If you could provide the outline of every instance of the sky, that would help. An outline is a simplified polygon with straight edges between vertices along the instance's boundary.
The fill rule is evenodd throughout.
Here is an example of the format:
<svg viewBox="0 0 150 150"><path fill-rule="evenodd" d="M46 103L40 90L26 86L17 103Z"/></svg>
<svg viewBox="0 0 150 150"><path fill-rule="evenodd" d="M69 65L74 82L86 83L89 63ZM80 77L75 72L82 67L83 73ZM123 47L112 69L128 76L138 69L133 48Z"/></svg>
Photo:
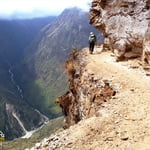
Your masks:
<svg viewBox="0 0 150 150"><path fill-rule="evenodd" d="M46 16L54 15L58 15L66 8L75 7L75 6L83 9L84 10L89 10L89 3L91 3L91 0L0 0L0 18L6 18L11 19L20 18L30 18Z"/></svg>

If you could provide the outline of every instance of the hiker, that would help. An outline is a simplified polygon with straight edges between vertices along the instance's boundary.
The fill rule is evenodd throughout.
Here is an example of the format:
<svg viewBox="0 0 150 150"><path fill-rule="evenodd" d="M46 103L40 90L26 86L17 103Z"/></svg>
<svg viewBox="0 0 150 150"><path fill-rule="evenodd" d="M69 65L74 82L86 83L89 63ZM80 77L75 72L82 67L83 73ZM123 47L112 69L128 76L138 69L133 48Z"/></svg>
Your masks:
<svg viewBox="0 0 150 150"><path fill-rule="evenodd" d="M94 50L94 48L96 41L96 37L94 33L92 32L90 32L89 39L88 38L89 44L89 53L92 54Z"/></svg>

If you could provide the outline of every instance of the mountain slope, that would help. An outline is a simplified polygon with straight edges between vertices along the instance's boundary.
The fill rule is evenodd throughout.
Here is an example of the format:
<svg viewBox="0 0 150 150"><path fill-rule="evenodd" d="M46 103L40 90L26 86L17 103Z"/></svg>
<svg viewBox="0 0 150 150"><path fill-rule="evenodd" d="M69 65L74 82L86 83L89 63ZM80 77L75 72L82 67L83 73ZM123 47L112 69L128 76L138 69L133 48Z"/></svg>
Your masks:
<svg viewBox="0 0 150 150"><path fill-rule="evenodd" d="M28 74L24 75L25 79L20 78L20 85L24 86L28 90L25 90L27 98L26 98L29 103L36 107L42 112L46 114L51 118L53 118L61 114L61 112L57 105L54 104L55 98L65 92L68 86L67 85L66 78L64 74L64 62L67 57L69 52L76 48L80 49L81 47L85 47L88 43L88 35L91 30L97 34L98 34L98 31L94 29L89 25L88 20L88 14L77 8L73 8L71 9L66 9L53 23L48 25L42 29L41 33L31 46L26 52L26 57L24 63L27 67ZM100 42L102 37L98 35ZM20 70L21 68L25 69L21 66ZM22 77L22 75L19 76ZM29 75L30 72L30 77Z"/></svg>
<svg viewBox="0 0 150 150"><path fill-rule="evenodd" d="M17 77L14 69L16 65L20 64L20 61L22 61L24 53L24 49L27 47L37 34L41 28L49 22L54 19L54 17L50 17L50 18L37 19L29 20L0 20L0 76L1 74L0 83L0 118L0 131L4 132L7 140L13 139L14 138L19 137L24 134L24 133L23 129L19 123L19 120L17 120L16 115L20 120L24 126L27 130L31 130L40 126L41 126L45 119L27 103L24 101L22 87L20 87L19 82L18 82L16 77Z"/></svg>
<svg viewBox="0 0 150 150"><path fill-rule="evenodd" d="M43 27L55 19L55 17L47 17L45 18L32 19L22 20L0 20L0 35L1 33L0 40L0 58L5 61L7 60L11 64L15 63L17 60L17 62L21 59L22 59L24 51L25 48L28 47L31 42L36 36L42 27Z"/></svg>
<svg viewBox="0 0 150 150"><path fill-rule="evenodd" d="M140 61L136 59L131 60L122 62L116 62L114 55L110 52L104 52L100 53L101 49L97 47L95 54L92 55L88 54L88 50L84 49L76 58L76 63L81 65L77 66L75 76L73 76L77 78L72 78L74 85L71 86L77 85L74 90L70 89L69 91L75 93L75 99L70 99L71 103L66 109L64 108L65 112L73 107L78 105L77 109L74 109L67 114L73 116L79 112L80 116L77 117L82 117L82 120L75 125L61 132L55 134L44 140L36 145L32 150L41 149L39 150L53 149L57 150L66 149L81 149L91 150L114 149L118 150L123 149L129 149L144 150L150 148L149 142L150 138L150 123L149 125L150 117L149 113L150 111L149 105L150 89L149 83L150 79L149 76L146 76L146 72L141 68ZM109 87L107 90L103 90L105 86L104 82L111 86L117 93L113 96L108 98L109 91ZM95 96L95 100L92 99L92 95ZM78 69L81 69L79 74Z"/></svg>

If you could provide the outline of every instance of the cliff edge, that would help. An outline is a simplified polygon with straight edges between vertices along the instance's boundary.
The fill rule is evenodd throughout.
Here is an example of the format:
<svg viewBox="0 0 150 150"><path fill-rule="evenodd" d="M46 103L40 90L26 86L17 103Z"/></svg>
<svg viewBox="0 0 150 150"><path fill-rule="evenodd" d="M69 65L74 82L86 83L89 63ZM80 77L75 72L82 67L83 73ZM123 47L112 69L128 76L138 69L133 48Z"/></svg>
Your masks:
<svg viewBox="0 0 150 150"><path fill-rule="evenodd" d="M68 129L60 131L49 137L44 139L41 143L37 143L31 150L68 150L106 150L112 149L123 150L127 149L136 150L145 150L150 148L149 142L150 140L150 106L149 108L150 102L149 98L150 96L150 84L149 86L150 79L147 72L145 72L142 68L141 60L135 59L116 63L114 53L106 51L102 52L100 47L96 47L93 55L89 54L86 48L79 52L74 51L71 56L66 65L67 71L69 78L70 88L68 92L62 96L58 98L58 101L61 106L66 117L66 126L72 125Z"/></svg>
<svg viewBox="0 0 150 150"><path fill-rule="evenodd" d="M66 63L66 73L68 74L69 90L62 96L58 97L57 102L60 106L65 116L65 123L64 128L69 128L59 132L45 139L40 143L36 144L31 150L48 150L46 149L55 150L136 150L146 150L150 149L150 106L150 84L150 65L150 0L93 0L90 12L90 23L102 32L104 36L104 44L95 48L93 55L90 55L87 48L86 48L79 52L75 50L71 54ZM128 58L137 58L135 59L126 59ZM106 51L106 49L110 50L112 51ZM120 60L125 60L121 62Z"/></svg>

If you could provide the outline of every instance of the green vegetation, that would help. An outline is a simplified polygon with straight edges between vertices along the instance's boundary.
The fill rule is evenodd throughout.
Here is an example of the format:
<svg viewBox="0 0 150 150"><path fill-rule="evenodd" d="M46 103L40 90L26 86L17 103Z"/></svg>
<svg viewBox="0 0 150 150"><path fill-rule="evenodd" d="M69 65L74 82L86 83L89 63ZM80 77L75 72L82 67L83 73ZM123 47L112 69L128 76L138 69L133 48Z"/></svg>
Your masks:
<svg viewBox="0 0 150 150"><path fill-rule="evenodd" d="M32 66L35 62L36 64L36 68L34 69L37 74L38 75L34 75L33 76L34 72L30 74L28 70L23 67L18 68L16 69L17 74L17 82L18 80L20 86L23 87L24 93L24 98L30 106L37 109L41 112L47 116L52 119L57 117L61 115L61 111L59 106L55 104L55 102L56 98L64 93L67 89L67 80L65 74L64 75L61 67L61 70L59 69L61 64L57 59L58 58L54 58L54 59L46 61L44 60L37 60L38 62L36 63L35 61L33 64L32 60L28 65ZM17 72L18 71L19 69L19 72Z"/></svg>
<svg viewBox="0 0 150 150"><path fill-rule="evenodd" d="M7 141L3 142L3 150L24 150L26 148L30 148L35 145L34 144L39 142L43 139L49 137L52 133L56 132L61 129L63 123L63 119L65 118L62 117L52 120L47 124L40 130L34 133L31 138L27 139L21 139L21 138L10 141ZM1 146L0 148L1 150Z"/></svg>

